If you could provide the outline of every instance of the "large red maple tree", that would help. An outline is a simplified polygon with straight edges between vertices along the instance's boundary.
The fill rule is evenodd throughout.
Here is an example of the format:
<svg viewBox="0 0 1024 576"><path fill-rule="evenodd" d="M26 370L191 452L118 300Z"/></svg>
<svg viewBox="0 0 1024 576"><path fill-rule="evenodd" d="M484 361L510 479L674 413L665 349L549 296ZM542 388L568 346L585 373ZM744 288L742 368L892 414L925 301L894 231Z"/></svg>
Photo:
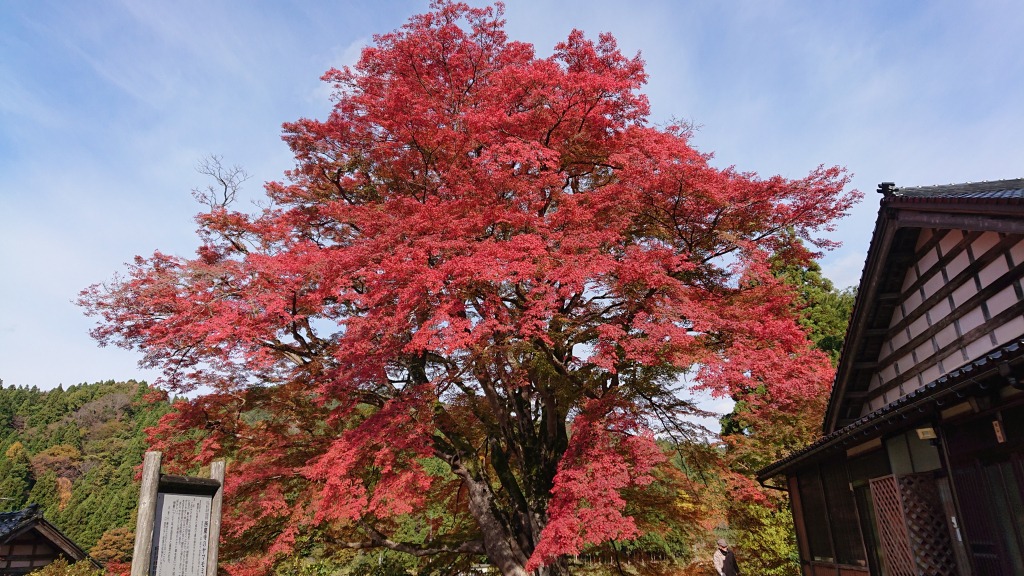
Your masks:
<svg viewBox="0 0 1024 576"><path fill-rule="evenodd" d="M794 319L792 291L771 275L767 263L776 254L808 259L804 246L829 247L818 235L857 200L840 168L819 168L799 181L717 168L689 144L686 128L650 126L643 60L622 56L610 34L593 40L576 30L546 58L505 36L501 7L480 9L442 0L395 32L377 36L355 66L325 73L336 92L330 117L286 123L284 136L297 162L284 181L266 185L270 207L251 215L216 202L198 218L202 243L193 259L158 253L130 264L127 274L83 291L80 301L98 319L97 340L142 351L144 365L162 368L167 390L209 392L179 406L154 437L180 465L203 463L223 453L234 454L229 493L246 494L228 519L227 535L266 543L232 567L236 574L262 574L315 530L318 539L356 548L376 546L417 554L482 554L506 576L559 571L559 559L591 543L633 537L639 532L622 494L651 483L663 459L653 439L661 426L673 427L688 405L679 394L688 385L765 399L784 406L827 384L828 360L812 348ZM437 502L450 502L448 527L433 523L425 534L403 540L393 520L427 514ZM203 438L193 449L180 439Z"/></svg>

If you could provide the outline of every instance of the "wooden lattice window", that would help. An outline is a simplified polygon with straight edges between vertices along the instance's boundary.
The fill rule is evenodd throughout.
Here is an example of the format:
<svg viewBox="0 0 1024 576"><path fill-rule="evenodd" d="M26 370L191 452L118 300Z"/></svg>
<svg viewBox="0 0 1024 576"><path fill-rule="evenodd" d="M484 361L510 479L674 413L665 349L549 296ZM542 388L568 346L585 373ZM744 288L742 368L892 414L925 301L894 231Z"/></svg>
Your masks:
<svg viewBox="0 0 1024 576"><path fill-rule="evenodd" d="M859 524L855 500L849 476L842 462L835 462L821 467L822 483L826 497L836 563L854 566L866 566L867 562Z"/></svg>
<svg viewBox="0 0 1024 576"><path fill-rule="evenodd" d="M916 565L920 574L939 576L953 576L957 574L956 563L939 493L934 477L929 474L913 474L899 477L900 493L904 504L905 520Z"/></svg>
<svg viewBox="0 0 1024 576"><path fill-rule="evenodd" d="M827 505L821 480L816 466L801 472L798 476L798 482L808 543L812 558L817 561L833 563L835 559L831 541L831 532L826 511Z"/></svg>
<svg viewBox="0 0 1024 576"><path fill-rule="evenodd" d="M887 573L891 576L955 576L957 572L948 529L935 480L931 474L912 474L898 477L890 476L870 480L871 490Z"/></svg>
<svg viewBox="0 0 1024 576"><path fill-rule="evenodd" d="M890 576L916 576L914 562L903 518L904 512L897 481L893 475L870 480L871 493L881 541L886 572Z"/></svg>

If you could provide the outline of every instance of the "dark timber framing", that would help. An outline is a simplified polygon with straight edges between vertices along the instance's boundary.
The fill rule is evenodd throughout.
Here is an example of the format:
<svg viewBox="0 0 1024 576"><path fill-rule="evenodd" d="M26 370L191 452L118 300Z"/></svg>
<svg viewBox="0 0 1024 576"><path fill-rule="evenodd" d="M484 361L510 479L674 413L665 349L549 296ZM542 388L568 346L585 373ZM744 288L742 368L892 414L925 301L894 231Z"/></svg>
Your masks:
<svg viewBox="0 0 1024 576"><path fill-rule="evenodd" d="M804 576L844 576L857 574L918 575L1024 574L1024 480L1024 179L900 189L888 183L879 186L882 199L823 426L823 438L758 472L762 484L789 487Z"/></svg>
<svg viewBox="0 0 1024 576"><path fill-rule="evenodd" d="M824 426L825 433L847 426L863 415L865 405L880 395L897 388L914 376L906 376L880 393L869 389L877 368L885 365L885 359L878 358L883 344L965 283L975 280L976 275L1024 237L1024 222L1021 198L1013 195L1012 190L1024 190L1024 179L1017 180L901 190L883 197L857 298L856 308L845 344ZM973 259L968 268L947 282L941 292L915 308L914 315L895 326L888 326L893 312L909 294L917 290L965 250L985 231L1004 234L998 245ZM963 230L966 237L927 272L928 278L920 278L904 292L902 271L938 246L949 230ZM923 229L937 231L920 249L914 245ZM912 350L938 332L940 327L903 349ZM984 294L977 294L975 302L982 302L999 290L989 289ZM973 307L958 303L959 314L964 314ZM1001 281L1000 291L1013 281L1012 277ZM957 317L942 320L944 327L957 320ZM900 358L903 354L893 354L886 357Z"/></svg>
<svg viewBox="0 0 1024 576"><path fill-rule="evenodd" d="M39 569L60 558L64 558L70 562L75 562L88 559L97 569L99 564L89 558L85 551L79 547L45 519L37 505L32 505L25 509L17 512L0 513L0 576L20 576Z"/></svg>

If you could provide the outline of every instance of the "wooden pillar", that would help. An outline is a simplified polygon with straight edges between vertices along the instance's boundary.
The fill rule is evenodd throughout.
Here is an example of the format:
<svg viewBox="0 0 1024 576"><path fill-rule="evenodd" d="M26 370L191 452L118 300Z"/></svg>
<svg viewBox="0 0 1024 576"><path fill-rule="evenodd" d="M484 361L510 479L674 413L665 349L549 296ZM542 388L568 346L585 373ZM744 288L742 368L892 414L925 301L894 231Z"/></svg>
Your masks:
<svg viewBox="0 0 1024 576"><path fill-rule="evenodd" d="M220 482L220 486L213 497L211 505L211 517L209 535L207 569L206 576L217 576L219 544L219 536L221 525L221 519L226 463L222 460L211 463L210 478Z"/></svg>
<svg viewBox="0 0 1024 576"><path fill-rule="evenodd" d="M157 451L150 451L145 454L143 469L134 545L134 549L132 561L131 576L147 576L149 572L152 549L152 542L156 510L162 454Z"/></svg>
<svg viewBox="0 0 1024 576"><path fill-rule="evenodd" d="M794 523L794 527L797 538L798 549L800 557L801 573L806 576L810 576L814 574L814 569L811 562L813 559L810 552L809 543L803 511L803 505L799 489L799 483L797 474L788 474L787 478L790 508Z"/></svg>

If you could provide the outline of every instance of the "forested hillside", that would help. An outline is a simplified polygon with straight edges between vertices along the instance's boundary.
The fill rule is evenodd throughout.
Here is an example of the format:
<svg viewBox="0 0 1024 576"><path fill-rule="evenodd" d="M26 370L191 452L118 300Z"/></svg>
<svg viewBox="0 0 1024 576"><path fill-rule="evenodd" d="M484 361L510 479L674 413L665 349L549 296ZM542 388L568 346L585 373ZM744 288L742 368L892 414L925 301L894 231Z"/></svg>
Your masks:
<svg viewBox="0 0 1024 576"><path fill-rule="evenodd" d="M0 387L0 510L17 510L34 501L44 510L45 517L84 549L103 560L116 558L118 550L130 551L139 488L133 478L146 448L145 430L169 410L169 405L145 383L108 381L43 391L33 387Z"/></svg>

